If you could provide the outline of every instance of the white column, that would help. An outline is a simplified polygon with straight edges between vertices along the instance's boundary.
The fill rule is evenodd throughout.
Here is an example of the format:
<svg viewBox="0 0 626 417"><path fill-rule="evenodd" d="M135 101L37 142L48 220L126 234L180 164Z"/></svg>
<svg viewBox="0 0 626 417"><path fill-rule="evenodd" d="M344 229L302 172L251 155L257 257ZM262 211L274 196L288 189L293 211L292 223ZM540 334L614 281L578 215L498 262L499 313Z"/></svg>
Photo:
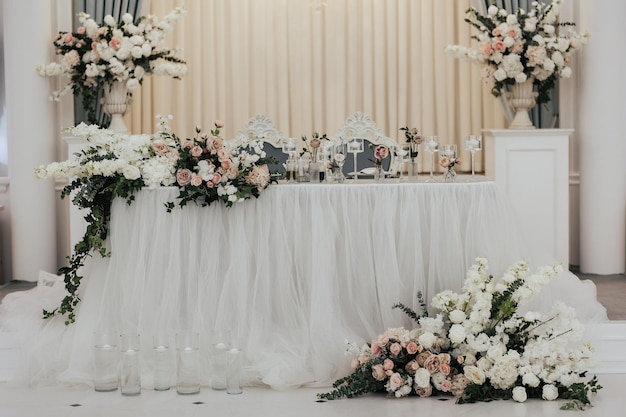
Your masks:
<svg viewBox="0 0 626 417"><path fill-rule="evenodd" d="M50 0L3 1L4 45L7 129L8 142L11 216L10 221L11 229L12 279L36 281L40 270L55 272L57 268L56 253L55 194L53 180L42 181L34 178L34 168L41 164L46 164L55 160L55 140L59 130L55 122L54 104L49 100L51 81L36 74L35 65L48 63L53 57L51 43L53 34L51 29L52 9Z"/></svg>
<svg viewBox="0 0 626 417"><path fill-rule="evenodd" d="M626 2L622 0L581 0L581 29L587 29L590 34L589 42L574 58L580 61L578 116L580 170L580 270L586 273L605 274L624 273L626 266L626 164L621 162L626 155L626 140L624 136L626 129L626 78L624 74L626 59L623 48L617 46L617 39L626 39L626 28L622 22L626 12Z"/></svg>

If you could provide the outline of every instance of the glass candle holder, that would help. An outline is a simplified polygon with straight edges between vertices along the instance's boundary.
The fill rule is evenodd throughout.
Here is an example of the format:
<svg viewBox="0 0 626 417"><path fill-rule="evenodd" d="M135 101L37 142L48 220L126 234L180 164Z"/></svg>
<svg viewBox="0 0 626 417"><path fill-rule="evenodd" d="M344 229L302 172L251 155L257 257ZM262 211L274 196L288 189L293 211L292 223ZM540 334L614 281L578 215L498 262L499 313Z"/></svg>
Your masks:
<svg viewBox="0 0 626 417"><path fill-rule="evenodd" d="M189 331L176 334L177 366L177 378L176 385L177 393L182 395L195 394L200 393L199 370L198 372L199 360L199 335L197 332Z"/></svg>
<svg viewBox="0 0 626 417"><path fill-rule="evenodd" d="M171 385L172 367L171 352L169 348L169 337L165 335L155 335L153 338L153 360L154 390L159 391L165 391L170 389Z"/></svg>
<svg viewBox="0 0 626 417"><path fill-rule="evenodd" d="M133 396L141 394L140 368L140 363L139 359L140 353L140 338L139 334L133 333L120 334L120 349L121 355L120 378L121 391L122 395Z"/></svg>
<svg viewBox="0 0 626 417"><path fill-rule="evenodd" d="M94 363L94 370L93 381L95 391L102 392L114 391L118 389L119 384L118 379L118 360L119 354L117 346L117 333L112 332L99 332L94 335L93 355Z"/></svg>
<svg viewBox="0 0 626 417"><path fill-rule="evenodd" d="M227 351L227 361L228 365L227 369L226 388L228 394L243 394L243 380L242 357L241 349L232 348Z"/></svg>

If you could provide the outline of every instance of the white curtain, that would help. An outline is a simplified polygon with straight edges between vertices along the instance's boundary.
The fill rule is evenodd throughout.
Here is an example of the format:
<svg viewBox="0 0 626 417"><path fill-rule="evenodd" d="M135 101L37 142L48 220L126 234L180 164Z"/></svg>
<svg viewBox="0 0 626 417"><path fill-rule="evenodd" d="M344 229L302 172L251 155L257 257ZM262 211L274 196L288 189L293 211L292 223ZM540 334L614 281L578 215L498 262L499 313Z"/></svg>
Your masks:
<svg viewBox="0 0 626 417"><path fill-rule="evenodd" d="M128 125L133 133L148 133L154 131L156 114L173 114L173 131L182 136L192 137L195 127L210 130L216 118L225 122L224 137L231 138L255 114L267 115L285 135L297 138L315 131L332 135L349 115L357 111L368 113L383 132L390 137L403 142L402 126L416 127L425 135L437 134L443 143L457 143L462 150L463 135L480 133L480 129L506 127L506 119L498 101L489 94L490 88L481 83L478 66L456 60L444 54L444 47L449 43L470 45L471 30L463 19L471 0L186 0L181 3L189 10L169 39L169 47L182 47L181 56L188 62L188 76L181 81L157 77L148 78L135 94ZM161 17L180 4L180 0L151 0L149 12ZM469 153L459 152L465 159L461 169L469 170ZM482 168L482 156L478 153L477 170ZM421 171L429 170L428 163L421 163ZM421 151L423 162L428 159Z"/></svg>

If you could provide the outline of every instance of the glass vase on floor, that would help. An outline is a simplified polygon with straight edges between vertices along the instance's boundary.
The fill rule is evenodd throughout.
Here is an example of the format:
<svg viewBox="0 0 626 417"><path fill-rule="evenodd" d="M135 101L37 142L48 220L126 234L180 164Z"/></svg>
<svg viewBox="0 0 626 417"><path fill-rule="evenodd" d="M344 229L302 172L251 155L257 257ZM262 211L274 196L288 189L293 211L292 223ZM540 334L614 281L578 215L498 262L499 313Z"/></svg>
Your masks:
<svg viewBox="0 0 626 417"><path fill-rule="evenodd" d="M139 357L140 351L140 338L139 334L133 333L125 333L120 336L121 366L120 364L120 377L121 395L134 396L141 394L140 367Z"/></svg>

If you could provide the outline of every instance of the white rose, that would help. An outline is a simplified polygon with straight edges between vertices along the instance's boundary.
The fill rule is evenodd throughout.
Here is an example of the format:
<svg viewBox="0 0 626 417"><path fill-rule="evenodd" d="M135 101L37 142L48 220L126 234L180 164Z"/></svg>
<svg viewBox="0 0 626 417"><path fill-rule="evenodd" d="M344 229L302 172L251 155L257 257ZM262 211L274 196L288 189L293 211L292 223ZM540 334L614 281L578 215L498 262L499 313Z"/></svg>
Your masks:
<svg viewBox="0 0 626 417"><path fill-rule="evenodd" d="M140 85L139 81L135 78L130 78L126 83L126 87L130 90L134 90L138 88Z"/></svg>
<svg viewBox="0 0 626 417"><path fill-rule="evenodd" d="M114 18L110 15L106 15L104 19L104 23L109 26L116 26L116 22L117 23Z"/></svg>
<svg viewBox="0 0 626 417"><path fill-rule="evenodd" d="M427 332L419 336L418 341L424 348L429 349L431 348L436 338L431 332Z"/></svg>
<svg viewBox="0 0 626 417"><path fill-rule="evenodd" d="M505 72L503 69L499 68L498 70L494 71L493 76L497 81L502 81L507 78L506 70Z"/></svg>
<svg viewBox="0 0 626 417"><path fill-rule="evenodd" d="M522 376L522 383L525 385L532 387L536 387L539 385L540 381L538 377L534 374L532 373L528 373Z"/></svg>
<svg viewBox="0 0 626 417"><path fill-rule="evenodd" d="M508 48L512 47L515 43L515 39L512 37L508 36L506 37L505 37L503 41L504 45Z"/></svg>
<svg viewBox="0 0 626 417"><path fill-rule="evenodd" d="M571 77L572 71L570 67L564 67L561 71L560 73L561 77L566 78L567 78Z"/></svg>
<svg viewBox="0 0 626 417"><path fill-rule="evenodd" d="M543 26L543 31L544 29L545 33L550 35L554 33L555 32L555 28L554 26L550 24L547 24Z"/></svg>
<svg viewBox="0 0 626 417"><path fill-rule="evenodd" d="M141 176L140 169L135 166L131 165L127 165L123 168L122 173L125 178L129 180L134 180L140 178Z"/></svg>
<svg viewBox="0 0 626 417"><path fill-rule="evenodd" d="M456 309L452 310L449 314L449 318L452 323L460 323L464 321L466 317L466 313L460 310Z"/></svg>
<svg viewBox="0 0 626 417"><path fill-rule="evenodd" d="M138 59L142 57L143 55L143 51L141 47L139 46L133 46L130 51L133 58Z"/></svg>
<svg viewBox="0 0 626 417"><path fill-rule="evenodd" d="M527 75L524 73L522 72L515 75L515 79L516 83L522 83L526 81L527 79Z"/></svg>
<svg viewBox="0 0 626 417"><path fill-rule="evenodd" d="M543 386L542 393L542 397L544 400L551 401L556 400L558 397L558 388L554 385L550 384L548 384Z"/></svg>
<svg viewBox="0 0 626 417"><path fill-rule="evenodd" d="M464 374L471 382L475 384L480 385L484 384L486 378L483 370L475 366L464 366Z"/></svg>
<svg viewBox="0 0 626 417"><path fill-rule="evenodd" d="M517 18L515 14L511 14L507 16L506 21L508 25L512 26L516 24L517 22Z"/></svg>
<svg viewBox="0 0 626 417"><path fill-rule="evenodd" d="M122 17L122 21L127 24L129 24L133 22L133 17L131 14L127 13L125 13Z"/></svg>
<svg viewBox="0 0 626 417"><path fill-rule="evenodd" d="M491 5L488 9L488 15L494 17L492 16L496 16L499 10L498 9L495 5Z"/></svg>
<svg viewBox="0 0 626 417"><path fill-rule="evenodd" d="M460 324L453 324L450 329L449 332L449 338L451 342L458 345L464 341L466 337L466 332L464 327Z"/></svg>
<svg viewBox="0 0 626 417"><path fill-rule="evenodd" d="M423 368L418 368L416 371L415 375L413 376L414 380L415 387L418 388L427 388L430 384L430 373L427 369Z"/></svg>
<svg viewBox="0 0 626 417"><path fill-rule="evenodd" d="M552 71L555 69L555 63L550 59L545 59L543 64L543 68L546 70L551 72Z"/></svg>
<svg viewBox="0 0 626 417"><path fill-rule="evenodd" d="M527 396L526 389L523 387L519 386L514 388L512 392L513 396L513 400L521 403L526 401L527 400Z"/></svg>

